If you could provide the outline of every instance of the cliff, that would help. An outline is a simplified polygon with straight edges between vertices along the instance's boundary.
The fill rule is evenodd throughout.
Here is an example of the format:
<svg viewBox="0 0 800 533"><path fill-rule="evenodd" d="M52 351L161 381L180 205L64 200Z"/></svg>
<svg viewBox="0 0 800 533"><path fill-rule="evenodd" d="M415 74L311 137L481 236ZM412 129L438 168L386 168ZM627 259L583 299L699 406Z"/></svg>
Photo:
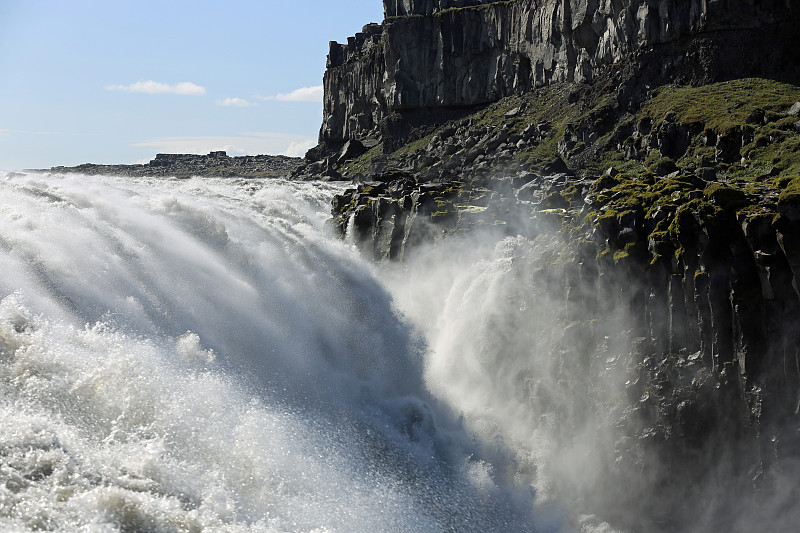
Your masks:
<svg viewBox="0 0 800 533"><path fill-rule="evenodd" d="M385 20L382 25L371 24L345 44L331 43L324 83L324 115L319 139L321 149L310 153L311 159L318 159L350 140L359 140L369 146L382 139L397 136L398 120L390 120L393 114L407 115L400 122L442 123L460 109L481 105L556 82L592 82L610 66L630 61L635 71L628 78L640 77L637 84L660 84L668 80L686 83L705 83L746 75L761 75L778 70L797 52L794 36L798 9L788 0L691 0L686 2L641 0L610 2L595 0L514 0L494 2L431 0L384 0ZM408 132L400 131L400 143L407 140ZM398 148L398 142L389 142L383 148ZM422 117L413 115L423 109Z"/></svg>
<svg viewBox="0 0 800 533"><path fill-rule="evenodd" d="M411 261L432 244L478 236L523 238L522 253L512 261L511 274L525 281L523 294L508 297L548 302L557 318L558 331L540 332L559 339L551 356L559 377L571 387L571 406L584 418L560 420L573 430L592 420L597 432L587 434L604 470L600 478L614 495L595 489L581 496L602 518L631 531L723 531L780 530L787 517L800 518L795 491L783 485L798 474L800 435L800 157L800 55L795 31L800 25L797 3L771 0L685 1L514 0L503 2L384 1L384 24L368 26L346 45L332 43L325 83L325 106L319 146L310 152L299 174L351 178L359 183L334 199L332 227L377 261ZM617 385L623 392L611 405L604 395ZM614 426L612 442L602 441L602 425ZM531 326L520 317L519 329Z"/></svg>
<svg viewBox="0 0 800 533"><path fill-rule="evenodd" d="M800 293L800 177L707 181L694 175L623 174L579 177L519 172L510 176L439 183L421 183L412 175L393 174L391 180L362 184L334 198L333 227L375 261L404 261L414 269L416 259L439 246L452 251L491 239L508 238L518 248L508 267L516 291L508 295L513 323L501 325L503 339L544 339L534 346L521 341L518 350L546 350L557 381L570 392L567 412L548 412L547 398L532 397L525 387L507 393L536 413L556 417L553 439L568 449L578 437L591 451L597 485L566 488L582 502L581 512L593 512L615 527L637 532L782 530L784 524L800 516L794 489L785 488L796 479L800 448ZM488 381L494 365L503 369L506 364L500 353L486 368ZM541 305L554 317L552 326L540 324ZM544 370L533 368L520 375L520 383Z"/></svg>

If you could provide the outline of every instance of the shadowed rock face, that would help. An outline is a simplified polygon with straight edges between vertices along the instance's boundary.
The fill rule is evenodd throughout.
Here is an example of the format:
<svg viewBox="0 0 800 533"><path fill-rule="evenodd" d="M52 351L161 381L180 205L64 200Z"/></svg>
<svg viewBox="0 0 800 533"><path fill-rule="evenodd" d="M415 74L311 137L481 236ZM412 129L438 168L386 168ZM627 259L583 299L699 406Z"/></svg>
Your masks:
<svg viewBox="0 0 800 533"><path fill-rule="evenodd" d="M793 39L780 39L781 32L791 30L780 25L798 15L790 0L657 0L516 0L493 2L434 0L384 0L385 19L383 25L371 24L345 44L331 43L325 80L324 117L319 139L322 144L338 144L350 139L377 139L380 135L380 122L393 112L419 109L450 108L479 105L555 82L593 80L604 67L627 60L658 64L662 67L648 73L666 79L708 82L742 74L757 75L780 67L786 44Z"/></svg>
<svg viewBox="0 0 800 533"><path fill-rule="evenodd" d="M601 436L593 436L593 451L606 468L601 478L614 490L587 498L598 514L620 527L642 532L693 531L757 531L751 525L767 519L781 524L800 515L795 492L779 489L781 478L796 479L800 390L800 295L797 291L800 259L800 199L764 182L746 192L690 176L584 177L522 173L480 182L419 183L410 175L393 174L345 191L334 198L332 226L376 261L405 261L431 244L472 235L525 236L531 248L553 239L552 256L520 255L514 258L530 285L525 285L525 297L549 303L563 325L563 350L549 354L565 372L559 378L571 384L571 402L591 419L602 420L604 409L612 411L616 440L604 449ZM614 386L613 374L626 376L612 407L597 401ZM765 509L780 508L776 517ZM762 530L782 530L780 524Z"/></svg>
<svg viewBox="0 0 800 533"><path fill-rule="evenodd" d="M594 391L611 390L608 374L624 373L624 395L612 407L618 440L592 451L602 456L610 491L595 490L597 514L630 531L776 531L800 515L796 489L785 490L782 479L796 480L800 451L800 290L800 140L797 27L800 4L784 0L516 0L497 2L430 0L386 0L383 25L371 24L344 45L332 43L325 83L325 107L315 170L336 166L347 177L370 180L334 198L331 225L376 261L413 261L416 251L473 234L524 236L536 246L551 239L554 252L538 264L533 253L519 259L528 297L543 287L564 325L564 351L553 354L567 381L584 379ZM574 403L599 420L604 408L575 386Z"/></svg>

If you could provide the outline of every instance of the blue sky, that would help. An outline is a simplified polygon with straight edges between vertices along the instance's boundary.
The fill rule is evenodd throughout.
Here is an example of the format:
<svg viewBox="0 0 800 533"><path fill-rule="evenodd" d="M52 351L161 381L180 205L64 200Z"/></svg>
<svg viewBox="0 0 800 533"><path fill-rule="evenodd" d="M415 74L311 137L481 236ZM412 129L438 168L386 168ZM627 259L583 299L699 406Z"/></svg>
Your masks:
<svg viewBox="0 0 800 533"><path fill-rule="evenodd" d="M314 144L321 121L321 86L329 40L343 42L365 24L382 20L381 0L227 0L223 1L143 0L0 0L0 169L44 168L85 163L132 163L148 161L158 152L197 153L226 149L230 155L265 153L299 155Z"/></svg>

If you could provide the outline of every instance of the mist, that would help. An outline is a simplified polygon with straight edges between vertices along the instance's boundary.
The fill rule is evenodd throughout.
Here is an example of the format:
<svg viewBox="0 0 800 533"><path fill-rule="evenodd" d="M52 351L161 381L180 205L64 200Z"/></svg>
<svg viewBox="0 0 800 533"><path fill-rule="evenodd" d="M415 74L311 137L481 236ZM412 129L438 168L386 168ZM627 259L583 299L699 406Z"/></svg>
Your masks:
<svg viewBox="0 0 800 533"><path fill-rule="evenodd" d="M695 353L670 352L652 341L652 331L660 331L655 312L643 323L643 302L650 297L647 276L622 263L617 268L574 244L581 238L563 236L559 220L534 214L529 204L517 202L505 226L460 233L409 249L401 262L382 261L378 267L400 315L413 324L425 339L424 383L432 395L457 418L495 468L494 474L520 494L529 493L538 515L564 516L563 530L608 532L659 531L727 531L790 530L798 515L797 490L790 480L800 474L789 450L778 461L763 457L754 435L733 433L724 417L732 410L717 406L720 396L711 371ZM782 451L794 445L795 432L790 420L778 433L783 435Z"/></svg>
<svg viewBox="0 0 800 533"><path fill-rule="evenodd" d="M530 206L520 202L508 225L461 232L407 249L402 261L372 261L352 239L335 239L327 225L331 197L347 185L225 179L171 180L8 174L1 180L4 222L0 235L0 451L5 484L0 486L0 526L23 531L42 529L280 531L507 531L608 533L682 531L787 530L797 517L796 460L752 461L768 455L752 437L731 438L719 421L703 432L704 404L683 403L683 389L715 399L713 375L693 353L660 353L642 324L640 302L648 290L628 268L615 269L565 242L554 216L531 217ZM668 382L674 383L680 409L670 411ZM791 448L795 437L788 426L779 444Z"/></svg>

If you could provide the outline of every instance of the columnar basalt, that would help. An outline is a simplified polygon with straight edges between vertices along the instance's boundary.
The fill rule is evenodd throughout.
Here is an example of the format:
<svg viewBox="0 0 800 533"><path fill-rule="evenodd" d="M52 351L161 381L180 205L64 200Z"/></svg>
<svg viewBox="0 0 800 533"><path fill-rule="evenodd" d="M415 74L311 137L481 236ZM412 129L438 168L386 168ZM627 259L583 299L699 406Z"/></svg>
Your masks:
<svg viewBox="0 0 800 533"><path fill-rule="evenodd" d="M436 110L484 104L551 83L591 81L609 65L632 60L647 77L658 77L661 82L673 80L709 82L743 74L755 75L779 68L790 52L793 39L779 39L780 35L790 36L797 9L789 0L691 0L686 2L637 0L618 2L595 0L515 0L488 2L435 0L384 0L385 20L382 25L371 24L344 45L332 42L325 77L325 108L319 142L324 146L336 148L349 139L380 139L381 121L393 113L422 109Z"/></svg>
<svg viewBox="0 0 800 533"><path fill-rule="evenodd" d="M706 512L717 531L736 523L736 502L762 500L797 458L800 403L800 142L800 68L796 28L800 26L800 8L788 0L512 0L506 1L386 0L384 24L370 26L345 46L332 43L326 79L325 114L315 166L362 182L334 199L332 226L376 261L402 261L439 240L483 232L536 246L552 243L546 254L524 253L515 258L516 275L529 282L520 298L552 304L563 339L552 355L585 418L614 415L606 421L617 429L615 442L596 443L613 487L638 482L594 503L620 527L641 531L690 530L689 521ZM624 510L644 505L651 524L632 523ZM622 388L622 400L603 406L603 392ZM711 506L705 490L721 495ZM621 384L608 380L625 374Z"/></svg>
<svg viewBox="0 0 800 533"><path fill-rule="evenodd" d="M549 302L564 328L561 351L553 354L566 382L594 383L592 387L574 389L572 401L593 418L613 413L618 438L605 458L608 480L618 479L612 500L597 502L608 513L628 505L648 505L649 518L662 525L628 523L620 516L617 523L647 531L675 531L686 527L674 509L685 509L690 517L710 510L725 514L723 502L737 497L722 490L713 504L694 493L722 470L741 496L750 499L796 458L798 407L800 403L800 297L796 245L800 237L800 179L777 178L759 183L705 181L689 174L662 178L652 174L585 177L523 173L482 182L419 183L410 175L386 175L385 181L362 184L335 197L332 224L375 260L402 260L450 235L467 235L477 231L527 237L532 248L552 239L551 252L518 256L531 292L520 297ZM625 374L621 401L613 406L598 403L612 385L607 376ZM629 492L622 486L630 479L648 480Z"/></svg>

